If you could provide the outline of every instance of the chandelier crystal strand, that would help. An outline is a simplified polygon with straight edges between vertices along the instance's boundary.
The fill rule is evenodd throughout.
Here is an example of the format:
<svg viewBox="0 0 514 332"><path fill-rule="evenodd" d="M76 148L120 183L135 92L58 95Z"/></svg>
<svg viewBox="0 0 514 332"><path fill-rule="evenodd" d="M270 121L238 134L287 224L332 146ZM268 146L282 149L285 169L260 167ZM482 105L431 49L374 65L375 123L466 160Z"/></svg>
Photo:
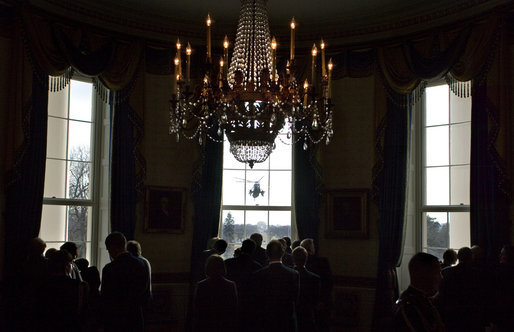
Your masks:
<svg viewBox="0 0 514 332"><path fill-rule="evenodd" d="M332 62L328 64L328 75L325 74L324 61L326 44L322 42L322 69L321 80L317 80L317 58L313 55L310 79L312 84L300 87L295 76L294 39L295 19L291 23L291 55L284 72L279 72L276 67L276 40L271 38L265 0L242 0L238 25L231 62L227 74L228 58L228 38L223 39L223 65L216 66L212 65L211 38L211 17L207 17L207 69L199 88L190 87L190 45L186 48L187 62L186 79L183 78L180 48L178 41L172 98L170 102L170 123L169 132L178 138L181 134L189 139L197 138L200 145L207 139L222 143L224 132L230 144L230 151L239 162L248 163L250 167L267 159L275 146L275 140L279 132L286 126L287 137L307 149L309 144L328 143L333 133L330 93Z"/></svg>

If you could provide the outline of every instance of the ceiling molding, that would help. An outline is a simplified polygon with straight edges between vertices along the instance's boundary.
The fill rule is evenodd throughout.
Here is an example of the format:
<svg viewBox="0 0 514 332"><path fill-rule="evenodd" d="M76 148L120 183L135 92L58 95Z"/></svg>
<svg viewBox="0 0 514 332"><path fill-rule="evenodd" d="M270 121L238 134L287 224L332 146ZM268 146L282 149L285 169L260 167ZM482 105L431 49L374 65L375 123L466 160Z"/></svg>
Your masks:
<svg viewBox="0 0 514 332"><path fill-rule="evenodd" d="M398 11L389 10L389 15L370 10L353 16L349 13L340 17L335 15L330 19L312 19L301 23L297 36L298 47L307 47L322 37L332 45L342 47L351 45L366 44L375 41L419 33L430 29L475 17L480 14L511 3L511 0L455 0L450 2L426 1L425 10L418 8L410 8ZM72 1L54 0L28 0L35 8L71 20L124 34L162 42L163 44L174 43L177 37L196 43L203 43L205 34L201 16L196 21L172 18L170 14L162 13L156 14L150 10L139 10L119 6L119 2L110 0L96 1L76 0ZM224 34L234 37L237 23L237 15L230 21L220 19L213 30L213 39L222 39ZM271 32L279 39L289 39L288 26L270 24ZM434 8L434 3L439 5Z"/></svg>

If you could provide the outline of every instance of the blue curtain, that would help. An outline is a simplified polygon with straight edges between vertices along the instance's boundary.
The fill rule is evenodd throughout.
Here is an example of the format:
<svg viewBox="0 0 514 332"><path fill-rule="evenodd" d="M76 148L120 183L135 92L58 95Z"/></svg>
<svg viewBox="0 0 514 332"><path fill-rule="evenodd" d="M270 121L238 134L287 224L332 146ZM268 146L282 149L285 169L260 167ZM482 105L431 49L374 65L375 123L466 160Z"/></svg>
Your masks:
<svg viewBox="0 0 514 332"><path fill-rule="evenodd" d="M383 154L383 169L378 181L379 193L378 198L379 218L378 223L379 243L377 285L375 300L375 310L373 328L377 331L386 329L390 326L392 314L392 305L398 297L398 288L396 270L402 252L405 208L407 155L408 141L408 110L406 106L399 106L387 98L387 112L385 120L385 128Z"/></svg>
<svg viewBox="0 0 514 332"><path fill-rule="evenodd" d="M293 170L294 194L296 221L299 239L311 238L315 240L316 245L318 245L319 209L319 188L320 184L319 177L317 172L314 146L304 151L303 146L303 140L294 144Z"/></svg>
<svg viewBox="0 0 514 332"><path fill-rule="evenodd" d="M134 239L135 226L136 222L136 214L137 192L136 187L137 183L135 159L135 153L134 126L131 120L131 113L133 113L129 105L127 98L115 108L114 114L112 134L111 187L111 231L118 231L123 233L128 240Z"/></svg>
<svg viewBox="0 0 514 332"><path fill-rule="evenodd" d="M502 181L505 181L506 176L494 145L499 128L498 111L495 106L487 98L487 86L483 84L473 88L472 107L472 113L470 183L470 204L471 242L482 247L485 251L487 260L492 263L497 261L502 245L509 243L508 196L502 190Z"/></svg>
<svg viewBox="0 0 514 332"><path fill-rule="evenodd" d="M219 143L207 139L203 150L202 163L200 173L193 186L193 198L195 214L191 257L191 281L197 281L204 278L203 267L199 261L202 251L206 249L207 243L210 238L218 235L218 228L220 215L222 184L223 156L223 145Z"/></svg>

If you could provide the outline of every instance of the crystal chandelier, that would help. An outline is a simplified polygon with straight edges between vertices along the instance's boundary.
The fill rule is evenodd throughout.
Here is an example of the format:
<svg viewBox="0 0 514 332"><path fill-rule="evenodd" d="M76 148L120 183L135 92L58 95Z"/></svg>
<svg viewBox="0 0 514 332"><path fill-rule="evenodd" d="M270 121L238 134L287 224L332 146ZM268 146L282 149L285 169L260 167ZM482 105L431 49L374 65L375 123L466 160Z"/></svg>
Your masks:
<svg viewBox="0 0 514 332"><path fill-rule="evenodd" d="M228 69L228 54L229 42L226 36L223 42L223 54L218 65L213 65L211 49L211 17L207 16L207 53L205 74L201 82L195 88L191 82L191 47L188 42L186 49L186 75L182 74L182 44L177 40L177 54L174 60L175 68L173 79L173 89L170 104L170 134L176 135L177 142L182 135L189 139L197 138L200 145L207 138L217 142L222 142L224 132L230 144L230 151L238 161L249 164L252 169L255 163L264 162L273 150L276 136L283 128L287 133L287 138L293 137L295 143L303 141L303 146L306 150L310 144L328 143L333 134L332 123L331 87L332 60L325 64L325 43L321 40L321 72L317 71L318 61L318 48L313 44L311 57L312 61L310 73L302 84L296 79L295 37L296 21L291 21L290 55L285 68L280 73L277 69L276 39L270 37L266 0L242 0L234 50L230 64Z"/></svg>

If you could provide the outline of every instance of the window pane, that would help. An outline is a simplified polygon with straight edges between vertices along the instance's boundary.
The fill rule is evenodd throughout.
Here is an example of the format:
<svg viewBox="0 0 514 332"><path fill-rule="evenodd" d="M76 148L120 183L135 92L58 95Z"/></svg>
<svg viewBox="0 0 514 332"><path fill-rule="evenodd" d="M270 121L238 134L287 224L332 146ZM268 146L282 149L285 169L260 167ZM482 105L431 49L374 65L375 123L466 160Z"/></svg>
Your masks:
<svg viewBox="0 0 514 332"><path fill-rule="evenodd" d="M39 237L46 241L66 241L65 233L66 225L66 206L48 205L43 205L42 214L41 224Z"/></svg>
<svg viewBox="0 0 514 332"><path fill-rule="evenodd" d="M70 119L89 121L91 121L92 99L92 84L78 81L72 79L70 82L71 87L70 106Z"/></svg>
<svg viewBox="0 0 514 332"><path fill-rule="evenodd" d="M447 124L449 120L449 87L446 85L442 85L440 86L430 87L426 89L426 118L425 125L428 126L444 124Z"/></svg>
<svg viewBox="0 0 514 332"><path fill-rule="evenodd" d="M453 248L458 249L465 246L469 247L471 242L470 237L470 216L469 212L456 212L454 213L449 213L450 224L449 235L449 247Z"/></svg>
<svg viewBox="0 0 514 332"><path fill-rule="evenodd" d="M275 141L276 146L269 158L270 160L270 169L292 169L292 156L291 139L288 140L286 135L278 135ZM285 143L287 141L289 145Z"/></svg>
<svg viewBox="0 0 514 332"><path fill-rule="evenodd" d="M69 165L68 174L68 198L75 199L91 199L91 188L90 184L91 168L91 163L85 162L70 161L68 165Z"/></svg>
<svg viewBox="0 0 514 332"><path fill-rule="evenodd" d="M452 123L459 122L471 121L471 108L472 98L462 98L458 96L453 93L450 93L450 119Z"/></svg>
<svg viewBox="0 0 514 332"><path fill-rule="evenodd" d="M222 255L226 258L233 257L233 253L236 248L240 247L241 243L245 239L244 220L244 211L234 211L222 210L222 222L220 236L222 238L228 242L228 246L224 255Z"/></svg>
<svg viewBox="0 0 514 332"><path fill-rule="evenodd" d="M464 124L453 125L450 127L451 139L450 143L451 149L451 164L470 164L470 156L471 134L471 123L462 123Z"/></svg>
<svg viewBox="0 0 514 332"><path fill-rule="evenodd" d="M48 115L51 116L59 117L63 118L67 118L68 108L68 100L69 86L61 90L52 92L48 94Z"/></svg>
<svg viewBox="0 0 514 332"><path fill-rule="evenodd" d="M269 241L267 237L268 213L268 211L264 211L246 210L246 236L249 237L253 233L259 233L263 235L263 245Z"/></svg>
<svg viewBox="0 0 514 332"><path fill-rule="evenodd" d="M424 214L424 219L426 223L424 226L426 227L426 232L423 233L427 235L426 236L425 243L427 247L430 247L434 249L440 249L444 252L445 249L449 248L449 235L448 220L448 216L446 212L428 212Z"/></svg>
<svg viewBox="0 0 514 332"><path fill-rule="evenodd" d="M244 170L224 170L223 175L222 200L224 205L243 205L245 197L245 174Z"/></svg>
<svg viewBox="0 0 514 332"><path fill-rule="evenodd" d="M291 211L269 211L269 220L268 239L279 239L285 236L290 237L291 231Z"/></svg>
<svg viewBox="0 0 514 332"><path fill-rule="evenodd" d="M91 217L91 207L83 206L68 206L68 241L77 242L86 242L87 238L89 220Z"/></svg>
<svg viewBox="0 0 514 332"><path fill-rule="evenodd" d="M270 171L270 206L291 206L291 171Z"/></svg>
<svg viewBox="0 0 514 332"><path fill-rule="evenodd" d="M69 124L70 128L69 133L69 159L74 160L90 160L91 156L90 150L91 146L91 130L92 126L91 123L82 122L74 121L70 121Z"/></svg>
<svg viewBox="0 0 514 332"><path fill-rule="evenodd" d="M66 159L66 149L67 126L67 122L66 120L49 117L48 119L47 140L47 158L51 158Z"/></svg>
<svg viewBox="0 0 514 332"><path fill-rule="evenodd" d="M449 205L449 167L436 167L434 168L426 168L426 205Z"/></svg>
<svg viewBox="0 0 514 332"><path fill-rule="evenodd" d="M470 169L469 164L465 166L455 166L451 167L451 205L470 205Z"/></svg>
<svg viewBox="0 0 514 332"><path fill-rule="evenodd" d="M440 126L434 127L426 128L426 166L438 166L449 165L449 126Z"/></svg>
<svg viewBox="0 0 514 332"><path fill-rule="evenodd" d="M62 160L57 160L47 159L46 162L45 178L44 193L44 197L65 198L65 183L66 165L66 161Z"/></svg>
<svg viewBox="0 0 514 332"><path fill-rule="evenodd" d="M268 199L269 195L269 173L266 171L253 171L247 170L246 181L246 205L253 206L267 206L269 201Z"/></svg>

